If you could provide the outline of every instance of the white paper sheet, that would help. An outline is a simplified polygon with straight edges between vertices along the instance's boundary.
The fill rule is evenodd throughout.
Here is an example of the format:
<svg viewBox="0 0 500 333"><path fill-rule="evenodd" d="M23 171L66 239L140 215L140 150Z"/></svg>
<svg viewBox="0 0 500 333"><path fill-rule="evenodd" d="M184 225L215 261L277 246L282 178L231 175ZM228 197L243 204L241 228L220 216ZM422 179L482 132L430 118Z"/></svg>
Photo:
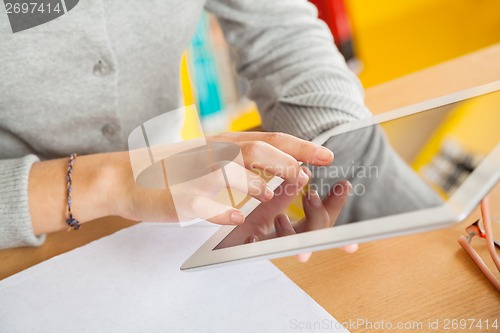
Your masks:
<svg viewBox="0 0 500 333"><path fill-rule="evenodd" d="M191 227L185 228L143 223L46 261L0 282L0 332L180 332L304 332L308 331L335 332L346 332L335 319L268 261L237 265L195 272L181 272L179 268L183 261L216 230L212 227Z"/></svg>

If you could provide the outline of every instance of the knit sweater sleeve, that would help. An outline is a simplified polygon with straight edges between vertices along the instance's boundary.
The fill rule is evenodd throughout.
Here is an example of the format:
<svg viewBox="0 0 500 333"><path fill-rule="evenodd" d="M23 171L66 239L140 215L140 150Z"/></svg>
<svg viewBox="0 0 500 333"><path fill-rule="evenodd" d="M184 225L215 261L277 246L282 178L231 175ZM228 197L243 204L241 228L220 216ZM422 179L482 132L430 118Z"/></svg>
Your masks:
<svg viewBox="0 0 500 333"><path fill-rule="evenodd" d="M309 140L326 130L343 123L360 119L371 114L364 105L363 89L357 78L349 69L334 44L332 36L326 25L318 19L315 7L306 0L282 0L278 1L258 0L207 0L206 9L217 16L225 36L235 53L238 73L250 82L250 98L255 100L261 113L263 130L272 131L281 131Z"/></svg>
<svg viewBox="0 0 500 333"><path fill-rule="evenodd" d="M38 161L37 157L33 155L29 155L18 159L8 159L0 160L0 249L5 248L23 246L37 246L43 243L45 236L36 236L33 231L30 215L28 199L28 177L32 164Z"/></svg>

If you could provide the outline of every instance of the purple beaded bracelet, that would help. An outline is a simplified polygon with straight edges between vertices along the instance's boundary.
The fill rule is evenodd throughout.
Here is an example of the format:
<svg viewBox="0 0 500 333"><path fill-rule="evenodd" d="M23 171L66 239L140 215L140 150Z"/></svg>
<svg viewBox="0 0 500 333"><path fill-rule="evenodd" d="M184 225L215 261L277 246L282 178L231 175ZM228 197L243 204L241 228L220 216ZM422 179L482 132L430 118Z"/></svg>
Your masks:
<svg viewBox="0 0 500 333"><path fill-rule="evenodd" d="M67 225L69 226L68 231L74 230L78 230L80 228L80 224L79 221L74 218L73 218L71 206L72 179L72 177L73 165L76 158L78 156L77 153L72 153L69 160L68 164L67 173L67 193L66 191L67 197L68 217L66 220Z"/></svg>

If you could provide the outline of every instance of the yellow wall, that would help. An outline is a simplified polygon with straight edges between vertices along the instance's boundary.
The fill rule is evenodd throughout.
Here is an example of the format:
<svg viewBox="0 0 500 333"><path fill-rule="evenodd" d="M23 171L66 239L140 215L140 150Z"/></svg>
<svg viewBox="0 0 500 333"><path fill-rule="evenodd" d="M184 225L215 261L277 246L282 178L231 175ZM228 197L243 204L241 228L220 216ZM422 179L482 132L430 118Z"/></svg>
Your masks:
<svg viewBox="0 0 500 333"><path fill-rule="evenodd" d="M474 98L458 105L436 129L433 134L428 137L427 143L420 152L412 165L417 170L424 165L428 164L440 150L444 141L448 139L452 139L460 145L464 151L475 155L486 156L500 141L500 132L499 128L500 120L500 91L498 91Z"/></svg>
<svg viewBox="0 0 500 333"><path fill-rule="evenodd" d="M500 42L500 0L345 0L352 25L356 50L363 65L360 77L365 87L372 86L439 63L496 43Z"/></svg>
<svg viewBox="0 0 500 333"><path fill-rule="evenodd" d="M353 31L356 51L363 67L359 75L364 86L369 87L448 60L493 44L500 42L500 0L345 0ZM257 111L248 109L238 119L232 119L231 130L244 130L257 126L260 121ZM187 66L184 66L183 77L187 83ZM188 93L187 100L192 99L192 94Z"/></svg>

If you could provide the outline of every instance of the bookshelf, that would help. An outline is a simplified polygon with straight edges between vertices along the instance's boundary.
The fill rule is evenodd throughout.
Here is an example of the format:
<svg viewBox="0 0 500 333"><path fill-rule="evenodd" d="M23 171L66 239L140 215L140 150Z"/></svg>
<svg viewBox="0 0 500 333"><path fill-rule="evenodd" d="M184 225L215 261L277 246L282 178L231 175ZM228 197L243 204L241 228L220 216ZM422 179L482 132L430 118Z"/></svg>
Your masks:
<svg viewBox="0 0 500 333"><path fill-rule="evenodd" d="M500 42L500 0L483 0L479 1L465 0L390 0L382 3L376 0L343 0L352 34L355 55L359 62L358 75L365 87L370 87ZM186 105L197 104L206 133L213 133L230 130L235 131L246 130L260 125L260 118L255 104L244 97L248 89L245 81L237 77L228 48L214 17L204 14L181 68L182 88ZM330 1L339 2L339 0L314 0L316 4ZM200 100L205 98L209 101Z"/></svg>

